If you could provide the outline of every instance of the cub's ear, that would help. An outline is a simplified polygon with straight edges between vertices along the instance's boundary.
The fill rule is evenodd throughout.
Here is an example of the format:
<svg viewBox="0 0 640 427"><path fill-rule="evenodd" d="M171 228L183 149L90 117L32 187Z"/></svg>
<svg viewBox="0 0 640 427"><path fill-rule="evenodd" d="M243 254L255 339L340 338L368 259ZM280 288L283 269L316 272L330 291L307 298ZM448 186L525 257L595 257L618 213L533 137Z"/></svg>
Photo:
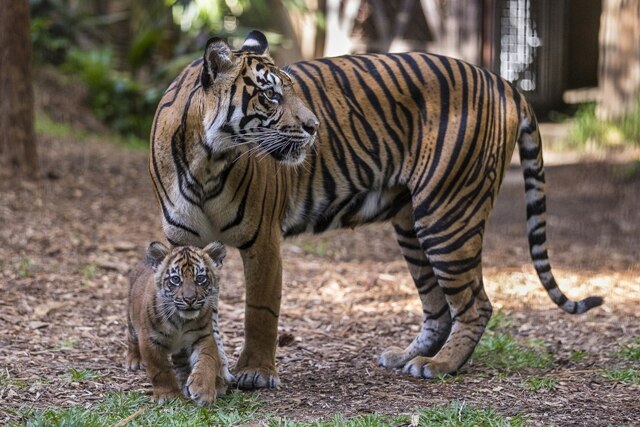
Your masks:
<svg viewBox="0 0 640 427"><path fill-rule="evenodd" d="M222 268L222 262L226 255L226 249L224 245L219 241L215 241L205 246L203 250L213 261L216 268Z"/></svg>
<svg viewBox="0 0 640 427"><path fill-rule="evenodd" d="M144 263L151 266L155 270L164 259L170 251L165 245L159 242L155 241L150 244L148 248L144 259Z"/></svg>
<svg viewBox="0 0 640 427"><path fill-rule="evenodd" d="M209 39L206 45L204 56L203 71L201 76L202 86L207 89L218 76L233 68L235 61L235 56L226 42L218 37Z"/></svg>
<svg viewBox="0 0 640 427"><path fill-rule="evenodd" d="M262 32L256 30L252 30L247 36L240 50L244 51L251 52L262 55L269 55L269 48L268 43L266 37Z"/></svg>

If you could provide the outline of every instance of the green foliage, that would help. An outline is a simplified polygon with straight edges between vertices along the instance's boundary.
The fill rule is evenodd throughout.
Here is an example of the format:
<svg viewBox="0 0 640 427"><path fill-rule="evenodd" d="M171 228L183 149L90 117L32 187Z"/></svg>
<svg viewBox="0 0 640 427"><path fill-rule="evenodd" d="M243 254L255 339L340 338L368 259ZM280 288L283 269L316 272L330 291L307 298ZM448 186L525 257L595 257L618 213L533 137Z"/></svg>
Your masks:
<svg viewBox="0 0 640 427"><path fill-rule="evenodd" d="M624 358L631 361L640 361L640 338L635 338L631 343L623 345L619 355Z"/></svg>
<svg viewBox="0 0 640 427"><path fill-rule="evenodd" d="M18 275L24 278L31 276L31 271L32 261L28 258L22 258L19 263L18 270Z"/></svg>
<svg viewBox="0 0 640 427"><path fill-rule="evenodd" d="M613 122L607 121L602 121L597 118L595 112L596 108L595 104L585 104L579 108L575 116L574 124L570 130L570 139L575 145L582 146L588 145L603 146L614 146L624 144L640 144L640 103L628 116L621 120Z"/></svg>
<svg viewBox="0 0 640 427"><path fill-rule="evenodd" d="M603 375L607 378L611 380L619 383L632 384L640 384L640 369L630 368L603 368Z"/></svg>
<svg viewBox="0 0 640 427"><path fill-rule="evenodd" d="M306 422L296 422L280 418L273 418L268 421L268 427L380 427L406 425L425 427L456 426L456 427L475 426L521 426L525 424L526 418L519 415L507 418L499 414L492 409L478 409L468 406L465 402L454 401L449 404L424 409L410 416L388 416L377 414L367 414L348 419L341 415L337 415L329 419Z"/></svg>
<svg viewBox="0 0 640 427"><path fill-rule="evenodd" d="M239 425L251 422L254 418L258 406L254 395L238 392L218 399L211 408L201 408L193 403L178 399L163 405L157 405L151 401L149 397L143 394L135 392L118 392L106 394L104 398L89 408L78 406L70 408L52 408L42 411L29 410L23 413L23 422L29 427L44 426L99 426L114 425L133 414L138 414L127 423L128 426L179 426L183 427L212 425L219 426L230 426Z"/></svg>
<svg viewBox="0 0 640 427"><path fill-rule="evenodd" d="M529 341L524 344L517 341L510 335L503 333L494 333L490 332L485 334L476 348L472 357L472 363L508 371L515 371L524 368L544 368L549 366L552 362L552 357L549 353L545 352L539 342L535 341Z"/></svg>
<svg viewBox="0 0 640 427"><path fill-rule="evenodd" d="M89 88L89 101L92 108L97 117L111 126L115 132L125 135L134 135L144 139L148 136L155 109L163 91L156 88L146 88L140 83L129 78L124 74L113 71L112 56L110 49L105 50L84 52L79 50L73 50L68 53L68 60L65 67L67 71L77 74L80 78Z"/></svg>
<svg viewBox="0 0 640 427"><path fill-rule="evenodd" d="M542 390L552 390L556 388L557 382L556 378L548 377L532 377L526 379L525 383L528 390L536 392Z"/></svg>
<svg viewBox="0 0 640 427"><path fill-rule="evenodd" d="M576 350L572 351L569 357L572 363L579 363L584 360L587 356L588 355L586 351L579 350Z"/></svg>
<svg viewBox="0 0 640 427"><path fill-rule="evenodd" d="M100 375L93 371L89 369L78 369L71 367L67 372L66 377L69 382L80 382L88 380L92 380L99 379Z"/></svg>

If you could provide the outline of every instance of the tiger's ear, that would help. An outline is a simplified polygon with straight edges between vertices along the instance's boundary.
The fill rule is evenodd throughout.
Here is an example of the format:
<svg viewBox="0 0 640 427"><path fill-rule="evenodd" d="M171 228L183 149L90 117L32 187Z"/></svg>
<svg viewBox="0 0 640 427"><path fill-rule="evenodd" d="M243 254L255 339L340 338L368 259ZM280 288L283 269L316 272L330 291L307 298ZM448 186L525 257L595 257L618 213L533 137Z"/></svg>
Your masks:
<svg viewBox="0 0 640 427"><path fill-rule="evenodd" d="M252 30L247 36L240 50L244 51L251 52L262 55L269 55L269 48L268 43L266 37L262 32L256 30Z"/></svg>
<svg viewBox="0 0 640 427"><path fill-rule="evenodd" d="M235 56L226 42L218 37L209 39L206 45L204 56L203 69L201 77L202 85L206 90L218 76L233 68L235 61Z"/></svg>
<svg viewBox="0 0 640 427"><path fill-rule="evenodd" d="M226 255L226 249L224 245L219 241L215 241L205 246L203 250L213 261L216 268L222 268L222 262Z"/></svg>
<svg viewBox="0 0 640 427"><path fill-rule="evenodd" d="M165 245L159 242L155 241L148 246L144 260L144 263L151 266L155 270L160 264L164 259L170 251Z"/></svg>

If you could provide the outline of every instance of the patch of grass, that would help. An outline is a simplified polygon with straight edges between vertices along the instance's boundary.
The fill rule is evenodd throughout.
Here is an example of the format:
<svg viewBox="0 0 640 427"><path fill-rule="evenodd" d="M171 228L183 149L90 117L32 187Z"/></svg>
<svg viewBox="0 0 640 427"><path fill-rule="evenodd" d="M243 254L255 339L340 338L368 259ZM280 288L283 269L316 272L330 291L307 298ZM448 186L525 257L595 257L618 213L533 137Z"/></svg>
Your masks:
<svg viewBox="0 0 640 427"><path fill-rule="evenodd" d="M542 390L552 390L556 388L557 382L556 378L546 377L532 377L526 379L525 382L526 387L528 390L536 392Z"/></svg>
<svg viewBox="0 0 640 427"><path fill-rule="evenodd" d="M127 426L169 426L192 427L209 425L222 426L232 426L250 423L255 420L255 415L258 405L254 395L245 393L237 392L219 399L209 408L201 408L193 403L178 399L163 405L158 405L152 402L149 396L135 392L117 392L106 394L102 400L87 408L78 406L70 408L53 408L42 411L27 410L23 413L22 420L28 427L71 426L94 426L115 425L128 417L135 415L128 421Z"/></svg>
<svg viewBox="0 0 640 427"><path fill-rule="evenodd" d="M61 341L60 341L54 346L54 350L60 351L61 350L67 350L72 349L74 348L77 341L74 339L66 339Z"/></svg>
<svg viewBox="0 0 640 427"><path fill-rule="evenodd" d="M35 129L38 134L44 135L56 138L70 138L78 140L82 140L90 138L94 139L102 143L114 143L128 149L137 150L148 150L149 144L147 140L133 135L107 134L91 134L85 131L73 127L65 123L55 121L44 114L36 114L35 121Z"/></svg>
<svg viewBox="0 0 640 427"><path fill-rule="evenodd" d="M45 114L40 113L36 113L35 118L35 130L37 134L60 138L82 138L87 136L87 134L76 129L65 123L55 121Z"/></svg>
<svg viewBox="0 0 640 427"><path fill-rule="evenodd" d="M69 382L80 382L88 380L93 380L101 378L99 374L89 369L78 369L71 367L67 372L66 377Z"/></svg>
<svg viewBox="0 0 640 427"><path fill-rule="evenodd" d="M31 276L31 272L32 262L29 258L22 258L19 263L18 269L18 273L20 277L26 278Z"/></svg>
<svg viewBox="0 0 640 427"><path fill-rule="evenodd" d="M589 354L585 351L581 350L575 350L573 351L572 351L569 357L570 361L574 363L579 363L583 361L587 356Z"/></svg>
<svg viewBox="0 0 640 427"><path fill-rule="evenodd" d="M97 267L95 263L91 263L91 264L86 265L79 268L78 271L82 276L81 283L83 286L87 286L90 282L91 279L95 277L97 271Z"/></svg>
<svg viewBox="0 0 640 427"><path fill-rule="evenodd" d="M308 254L317 256L321 257L325 257L328 253L330 249L330 245L327 239L316 239L318 238L305 242L301 245L301 249Z"/></svg>
<svg viewBox="0 0 640 427"><path fill-rule="evenodd" d="M622 345L622 350L617 354L623 358L632 361L640 361L640 338L635 338L632 342L628 344Z"/></svg>
<svg viewBox="0 0 640 427"><path fill-rule="evenodd" d="M386 416L378 414L369 414L347 419L341 415L337 415L329 419L309 422L296 422L280 418L271 418L268 422L268 427L371 427L396 426L400 425L422 427L458 426L463 427L470 426L523 426L527 419L520 415L512 417L504 417L492 409L475 409L464 402L454 401L447 405L436 406L431 408L424 409L410 416Z"/></svg>
<svg viewBox="0 0 640 427"><path fill-rule="evenodd" d="M603 368L603 375L607 378L611 380L619 383L632 384L640 384L640 369L630 368Z"/></svg>
<svg viewBox="0 0 640 427"><path fill-rule="evenodd" d="M499 329L505 329L509 327L512 323L511 319L503 312L499 311L493 313L486 327L486 331L495 331Z"/></svg>
<svg viewBox="0 0 640 427"><path fill-rule="evenodd" d="M574 145L583 147L594 146L603 146L607 147L621 145L625 143L640 144L640 105L626 117L621 120L615 121L602 121L597 118L595 112L596 109L595 104L585 104L579 108L575 116L574 124L570 130L570 140Z"/></svg>
<svg viewBox="0 0 640 427"><path fill-rule="evenodd" d="M543 342L536 340L530 340L524 343L519 343L516 339L509 335L504 333L493 333L489 330L483 337L474 352L471 363L475 363L493 368L498 368L504 371L515 371L524 368L547 368L552 362L552 356L544 350Z"/></svg>
<svg viewBox="0 0 640 427"><path fill-rule="evenodd" d="M8 369L4 368L6 369L0 372L0 387L7 387L12 386L19 389L23 389L28 387L30 383L25 380L14 378L13 379Z"/></svg>

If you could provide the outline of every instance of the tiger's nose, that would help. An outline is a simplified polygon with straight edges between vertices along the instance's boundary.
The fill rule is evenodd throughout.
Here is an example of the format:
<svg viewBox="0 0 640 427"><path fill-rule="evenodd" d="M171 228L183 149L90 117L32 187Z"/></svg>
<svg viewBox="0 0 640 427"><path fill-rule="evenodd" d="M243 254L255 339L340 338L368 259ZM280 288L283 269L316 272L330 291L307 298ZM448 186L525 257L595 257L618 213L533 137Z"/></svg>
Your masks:
<svg viewBox="0 0 640 427"><path fill-rule="evenodd" d="M312 136L316 134L319 126L319 123L317 119L313 118L309 118L304 122L302 126L303 130L307 132L308 134Z"/></svg>
<svg viewBox="0 0 640 427"><path fill-rule="evenodd" d="M195 295L184 295L183 298L184 302L190 306L191 306L195 303L197 298L196 297Z"/></svg>

